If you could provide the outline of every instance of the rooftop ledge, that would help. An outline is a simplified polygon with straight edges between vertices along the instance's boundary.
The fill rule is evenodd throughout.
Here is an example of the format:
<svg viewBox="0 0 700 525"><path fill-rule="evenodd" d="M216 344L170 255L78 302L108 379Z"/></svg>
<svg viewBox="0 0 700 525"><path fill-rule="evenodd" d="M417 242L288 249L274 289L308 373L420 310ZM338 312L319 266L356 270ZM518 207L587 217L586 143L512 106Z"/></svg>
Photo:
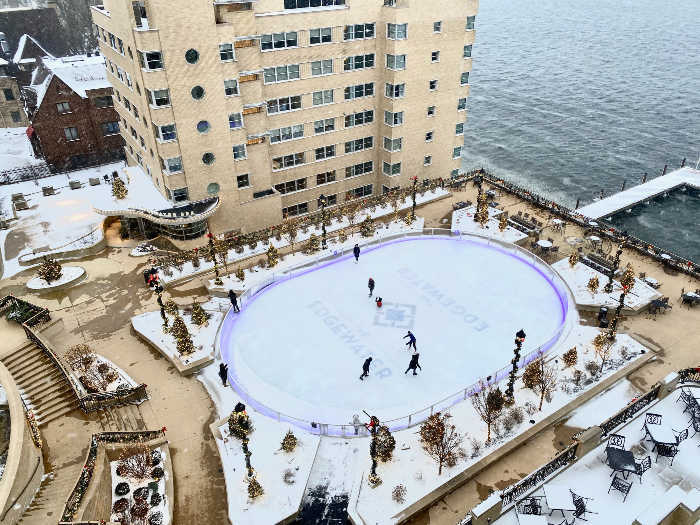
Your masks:
<svg viewBox="0 0 700 525"><path fill-rule="evenodd" d="M283 15L300 14L304 13L328 11L345 10L350 8L346 5L337 5L335 6L327 6L313 7L297 9L292 9L280 11L261 13L255 13L256 18L257 17L274 16Z"/></svg>
<svg viewBox="0 0 700 525"><path fill-rule="evenodd" d="M95 11L104 15L111 18L111 15L109 11L105 9L103 5L98 5L94 6L89 7Z"/></svg>
<svg viewBox="0 0 700 525"><path fill-rule="evenodd" d="M95 212L108 216L113 216L118 215L128 217L138 217L146 219L156 224L169 225L182 225L206 219L212 215L218 210L220 203L220 199L216 196L201 200L189 203L185 205L161 210L149 210L137 208L118 209L106 210L95 208Z"/></svg>

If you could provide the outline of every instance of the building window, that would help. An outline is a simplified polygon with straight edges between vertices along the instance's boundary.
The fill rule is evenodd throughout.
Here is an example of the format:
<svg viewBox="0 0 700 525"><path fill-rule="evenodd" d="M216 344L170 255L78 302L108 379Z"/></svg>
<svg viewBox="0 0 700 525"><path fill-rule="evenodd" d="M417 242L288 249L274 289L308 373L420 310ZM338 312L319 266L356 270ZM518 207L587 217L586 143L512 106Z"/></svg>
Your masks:
<svg viewBox="0 0 700 525"><path fill-rule="evenodd" d="M388 137L383 137L383 146L385 150L392 152L401 151L402 147L402 138L398 138L392 139Z"/></svg>
<svg viewBox="0 0 700 525"><path fill-rule="evenodd" d="M210 129L210 124L207 120L202 120L197 123L196 128L199 133L207 133Z"/></svg>
<svg viewBox="0 0 700 525"><path fill-rule="evenodd" d="M146 90L148 100L151 106L159 107L168 106L170 105L169 93L169 89L162 89L160 90L153 90L155 91Z"/></svg>
<svg viewBox="0 0 700 525"><path fill-rule="evenodd" d="M198 100L202 99L205 95L205 91L203 87L198 85L194 86L191 90L191 95L193 99Z"/></svg>
<svg viewBox="0 0 700 525"><path fill-rule="evenodd" d="M313 7L330 6L340 6L345 5L345 0L284 0L284 9L297 9Z"/></svg>
<svg viewBox="0 0 700 525"><path fill-rule="evenodd" d="M332 27L327 27L325 28L321 28L311 29L310 34L310 44L315 45L325 43L332 43Z"/></svg>
<svg viewBox="0 0 700 525"><path fill-rule="evenodd" d="M132 137L136 140L138 137L138 135L136 131L133 127L134 126L129 126L129 129Z"/></svg>
<svg viewBox="0 0 700 525"><path fill-rule="evenodd" d="M386 68L393 70L404 70L406 67L406 54L401 55L397 55L387 54L386 57Z"/></svg>
<svg viewBox="0 0 700 525"><path fill-rule="evenodd" d="M436 63L434 62L439 62L440 52L441 51L433 51L431 54L431 62Z"/></svg>
<svg viewBox="0 0 700 525"><path fill-rule="evenodd" d="M267 84L300 79L300 69L298 64L292 64L290 65L286 65L268 68L264 68L264 83Z"/></svg>
<svg viewBox="0 0 700 525"><path fill-rule="evenodd" d="M238 81L234 79L230 79L228 80L224 80L225 94L227 96L232 96L239 95Z"/></svg>
<svg viewBox="0 0 700 525"><path fill-rule="evenodd" d="M115 36L111 33L108 33L109 43L111 48L116 49L116 40Z"/></svg>
<svg viewBox="0 0 700 525"><path fill-rule="evenodd" d="M65 137L67 141L74 141L79 140L79 136L77 128L73 127L65 127L64 130Z"/></svg>
<svg viewBox="0 0 700 525"><path fill-rule="evenodd" d="M215 182L213 182L208 184L207 189L207 193L211 195L215 195L219 193L220 189L220 185Z"/></svg>
<svg viewBox="0 0 700 525"><path fill-rule="evenodd" d="M438 84L438 80L430 80L429 83L429 89L430 91L434 91L437 90Z"/></svg>
<svg viewBox="0 0 700 525"><path fill-rule="evenodd" d="M293 205L282 209L283 218L287 218L292 216L296 216L308 213L308 202ZM285 2L294 1L294 0L285 0ZM300 2L304 0L296 0ZM335 1L341 1L337 0Z"/></svg>
<svg viewBox="0 0 700 525"><path fill-rule="evenodd" d="M475 16L469 16L466 21L466 25L465 29L468 30L474 30L475 28Z"/></svg>
<svg viewBox="0 0 700 525"><path fill-rule="evenodd" d="M434 33L438 33L442 32L442 22L440 21L438 21L433 23L433 31Z"/></svg>
<svg viewBox="0 0 700 525"><path fill-rule="evenodd" d="M459 147L455 147L453 150L453 159L456 159L461 157L462 148L460 145Z"/></svg>
<svg viewBox="0 0 700 525"><path fill-rule="evenodd" d="M307 179L305 178L294 180L283 183L277 184L273 187L280 193L283 194L290 193L303 190L307 188Z"/></svg>
<svg viewBox="0 0 700 525"><path fill-rule="evenodd" d="M326 119L320 120L314 122L314 130L315 134L320 134L330 132L335 130L335 119L333 118Z"/></svg>
<svg viewBox="0 0 700 525"><path fill-rule="evenodd" d="M10 114L13 123L17 123L21 121L21 115L19 111L11 111Z"/></svg>
<svg viewBox="0 0 700 525"><path fill-rule="evenodd" d="M174 189L172 193L173 197L173 201L177 202L186 201L189 199L188 190L189 189L185 187L185 188Z"/></svg>
<svg viewBox="0 0 700 525"><path fill-rule="evenodd" d="M375 23L366 23L364 24L346 25L344 29L344 41L362 39L375 38Z"/></svg>
<svg viewBox="0 0 700 525"><path fill-rule="evenodd" d="M387 38L395 40L401 40L407 38L407 24L397 24L387 23Z"/></svg>
<svg viewBox="0 0 700 525"><path fill-rule="evenodd" d="M220 58L221 61L231 61L235 60L235 57L233 44L229 43L222 43L224 44L219 44L219 48Z"/></svg>
<svg viewBox="0 0 700 525"><path fill-rule="evenodd" d="M264 34L261 37L261 50L266 51L276 49L293 48L298 46L298 41L297 32L280 32L282 33Z"/></svg>
<svg viewBox="0 0 700 525"><path fill-rule="evenodd" d="M198 62L199 58L199 52L195 49L191 48L185 52L185 59L187 63L191 64L195 64Z"/></svg>
<svg viewBox="0 0 700 525"><path fill-rule="evenodd" d="M456 135L460 135L464 134L464 123L460 123L456 124Z"/></svg>
<svg viewBox="0 0 700 525"><path fill-rule="evenodd" d="M466 109L467 102L467 98L460 98L458 101L458 111L461 111Z"/></svg>
<svg viewBox="0 0 700 525"><path fill-rule="evenodd" d="M432 117L435 115L436 111L436 106L429 106L427 109L427 117Z"/></svg>
<svg viewBox="0 0 700 525"><path fill-rule="evenodd" d="M131 111L131 104L129 100L125 97L123 103L124 107L128 110L126 111Z"/></svg>
<svg viewBox="0 0 700 525"><path fill-rule="evenodd" d="M304 126L305 125L301 124L296 125L272 130L269 132L270 138L270 142L271 144L282 142L303 138L304 134Z"/></svg>
<svg viewBox="0 0 700 525"><path fill-rule="evenodd" d="M401 162L392 164L385 162L383 162L382 170L385 175L389 176L393 176L400 175L401 171Z"/></svg>
<svg viewBox="0 0 700 525"><path fill-rule="evenodd" d="M465 45L464 48L463 57L466 58L470 58L472 55L472 46L471 44L469 45Z"/></svg>
<svg viewBox="0 0 700 525"><path fill-rule="evenodd" d="M248 187L250 184L249 178L249 174L245 174L241 175L238 175L236 179L237 181L237 187L240 188Z"/></svg>
<svg viewBox="0 0 700 525"><path fill-rule="evenodd" d="M315 148L315 159L316 161L329 159L336 156L336 150L335 145L324 146L326 147Z"/></svg>
<svg viewBox="0 0 700 525"><path fill-rule="evenodd" d="M105 122L101 124L103 136L115 135L119 133L119 121L113 122Z"/></svg>
<svg viewBox="0 0 700 525"><path fill-rule="evenodd" d="M373 122L374 110L367 110L345 116L345 128L352 127L367 124Z"/></svg>
<svg viewBox="0 0 700 525"><path fill-rule="evenodd" d="M72 111L68 102L61 102L56 104L58 113L60 114L64 114L69 113Z"/></svg>
<svg viewBox="0 0 700 525"><path fill-rule="evenodd" d="M372 53L370 54L362 55L358 55L350 57L345 58L344 63L344 71L350 71L374 67L374 54Z"/></svg>
<svg viewBox="0 0 700 525"><path fill-rule="evenodd" d="M139 61L142 68L149 71L154 70L158 70L163 68L162 54L158 51L144 51L146 52L138 51Z"/></svg>
<svg viewBox="0 0 700 525"><path fill-rule="evenodd" d="M137 108L134 104L132 107L132 110L135 118L138 120L139 118L139 113Z"/></svg>
<svg viewBox="0 0 700 525"><path fill-rule="evenodd" d="M347 141L345 144L345 153L349 154L373 148L373 136Z"/></svg>
<svg viewBox="0 0 700 525"><path fill-rule="evenodd" d="M336 170L326 172L317 174L316 177L316 185L320 185L337 181L336 180Z"/></svg>
<svg viewBox="0 0 700 525"><path fill-rule="evenodd" d="M229 125L230 129L236 129L241 128L243 127L243 123L242 114L240 113L233 113L229 115Z"/></svg>
<svg viewBox="0 0 700 525"><path fill-rule="evenodd" d="M113 99L111 95L107 95L105 96L101 96L97 97L94 99L94 103L97 108L102 108L113 107Z"/></svg>
<svg viewBox="0 0 700 525"><path fill-rule="evenodd" d="M16 98L12 89L7 88L3 88L3 93L6 100L7 101L11 101L16 100Z"/></svg>
<svg viewBox="0 0 700 525"><path fill-rule="evenodd" d="M305 152L300 152L302 153L297 153L275 158L272 158L273 170L278 170L292 167L304 164L305 162Z"/></svg>
<svg viewBox="0 0 700 525"><path fill-rule="evenodd" d="M428 166L432 164L432 156L429 155L424 157L424 166Z"/></svg>
<svg viewBox="0 0 700 525"><path fill-rule="evenodd" d="M168 125L162 125L160 126L154 125L154 132L156 137L163 141L167 141L176 140L177 136L175 124L170 124Z"/></svg>
<svg viewBox="0 0 700 525"><path fill-rule="evenodd" d="M344 92L345 100L350 100L374 95L374 83L368 83L364 84L360 84L353 86L349 86L345 88Z"/></svg>
<svg viewBox="0 0 700 525"><path fill-rule="evenodd" d="M312 61L311 66L312 76L316 76L325 75L333 73L333 59L324 59L326 60Z"/></svg>
<svg viewBox="0 0 700 525"><path fill-rule="evenodd" d="M373 172L373 161L368 161L346 167L345 172L345 178L350 178L367 174Z"/></svg>
<svg viewBox="0 0 700 525"><path fill-rule="evenodd" d="M180 172L183 170L181 157L174 157L170 158L164 159L163 164L163 168L169 173L175 173Z"/></svg>
<svg viewBox="0 0 700 525"><path fill-rule="evenodd" d="M432 131L428 131L430 132L426 132L425 136L425 140L426 142L430 142L432 141L434 136L434 132Z"/></svg>
<svg viewBox="0 0 700 525"><path fill-rule="evenodd" d="M233 156L234 160L239 160L246 159L247 157L246 145L245 144L241 144L239 145L234 145L232 149L233 151Z"/></svg>
<svg viewBox="0 0 700 525"><path fill-rule="evenodd" d="M401 84L395 85L387 83L385 85L385 96L389 98L401 98L405 96L405 84Z"/></svg>
<svg viewBox="0 0 700 525"><path fill-rule="evenodd" d="M316 106L330 104L334 102L333 89L326 90L313 92L312 98L313 100L313 105Z"/></svg>
<svg viewBox="0 0 700 525"><path fill-rule="evenodd" d="M337 194L334 194L330 195L326 195L326 206L333 206L337 205ZM317 205L317 209L321 209L322 208L319 202Z"/></svg>
<svg viewBox="0 0 700 525"><path fill-rule="evenodd" d="M292 96L290 97L284 97L277 99L268 100L266 104L268 114L272 114L290 111L302 108L301 100L301 96Z"/></svg>
<svg viewBox="0 0 700 525"><path fill-rule="evenodd" d="M206 165L212 165L215 160L215 156L212 152L207 152L203 154L202 158L202 162Z"/></svg>
<svg viewBox="0 0 700 525"><path fill-rule="evenodd" d="M374 185L371 184L355 188L347 192L347 197L350 199L360 198L372 195L373 190L373 186Z"/></svg>
<svg viewBox="0 0 700 525"><path fill-rule="evenodd" d="M460 83L463 86L468 84L469 80L469 72L464 72L461 74Z"/></svg>
<svg viewBox="0 0 700 525"><path fill-rule="evenodd" d="M390 126L397 126L402 125L404 120L404 116L403 111L399 112L393 112L385 111L385 123Z"/></svg>

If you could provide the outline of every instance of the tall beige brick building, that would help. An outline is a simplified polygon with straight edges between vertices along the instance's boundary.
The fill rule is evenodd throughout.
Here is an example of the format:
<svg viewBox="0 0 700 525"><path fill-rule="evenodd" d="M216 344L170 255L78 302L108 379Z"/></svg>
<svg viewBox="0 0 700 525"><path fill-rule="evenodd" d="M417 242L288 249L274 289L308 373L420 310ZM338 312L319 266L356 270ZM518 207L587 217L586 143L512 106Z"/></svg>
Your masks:
<svg viewBox="0 0 700 525"><path fill-rule="evenodd" d="M447 178L459 168L478 0L262 0L247 2L235 0L108 0L91 10L115 96L129 164L140 164L166 198L176 203L220 196L222 206L210 220L214 231L257 229L288 217L316 211L320 194L326 195L329 205L411 184L411 178Z"/></svg>

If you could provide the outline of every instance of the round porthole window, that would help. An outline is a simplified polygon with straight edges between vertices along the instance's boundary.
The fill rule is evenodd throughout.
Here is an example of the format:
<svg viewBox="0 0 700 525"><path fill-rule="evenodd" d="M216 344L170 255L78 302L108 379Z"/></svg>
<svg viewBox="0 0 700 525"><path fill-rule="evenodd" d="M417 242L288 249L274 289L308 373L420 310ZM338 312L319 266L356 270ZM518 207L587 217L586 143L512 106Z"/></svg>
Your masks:
<svg viewBox="0 0 700 525"><path fill-rule="evenodd" d="M197 63L199 58L199 54L197 50L193 49L190 49L186 51L185 56L186 61L190 64L194 64Z"/></svg>
<svg viewBox="0 0 700 525"><path fill-rule="evenodd" d="M211 152L206 152L202 157L203 164L210 165L213 163L215 159L215 155Z"/></svg>
<svg viewBox="0 0 700 525"><path fill-rule="evenodd" d="M214 182L207 185L207 193L213 195L217 194L219 192L220 188L219 184Z"/></svg>
<svg viewBox="0 0 700 525"><path fill-rule="evenodd" d="M198 132L203 133L205 133L209 131L210 127L210 125L208 121L204 120L197 122L197 128Z"/></svg>
<svg viewBox="0 0 700 525"><path fill-rule="evenodd" d="M203 87L199 86L196 86L192 88L191 92L191 96L196 100L198 100L204 97L205 91Z"/></svg>

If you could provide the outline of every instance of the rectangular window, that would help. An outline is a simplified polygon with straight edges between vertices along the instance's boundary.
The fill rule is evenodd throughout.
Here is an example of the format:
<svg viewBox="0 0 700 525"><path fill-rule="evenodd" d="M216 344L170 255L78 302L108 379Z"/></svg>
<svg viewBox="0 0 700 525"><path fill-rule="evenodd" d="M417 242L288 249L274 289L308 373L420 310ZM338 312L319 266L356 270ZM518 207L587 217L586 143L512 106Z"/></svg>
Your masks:
<svg viewBox="0 0 700 525"><path fill-rule="evenodd" d="M151 105L157 107L170 106L169 89L162 89L160 90L153 90L155 91L146 90L148 100Z"/></svg>
<svg viewBox="0 0 700 525"><path fill-rule="evenodd" d="M301 96L292 96L290 97L286 97L268 100L266 104L268 114L272 114L290 111L302 108L301 100Z"/></svg>
<svg viewBox="0 0 700 525"><path fill-rule="evenodd" d="M321 28L311 29L310 34L310 44L315 45L325 43L332 43L332 27L327 27L325 28Z"/></svg>
<svg viewBox="0 0 700 525"><path fill-rule="evenodd" d="M111 47L114 49L116 49L116 39L114 35L112 33L108 33L110 47Z"/></svg>
<svg viewBox="0 0 700 525"><path fill-rule="evenodd" d="M475 28L475 16L469 16L466 21L466 25L465 29L468 30L474 30Z"/></svg>
<svg viewBox="0 0 700 525"><path fill-rule="evenodd" d="M182 188L174 189L172 193L173 197L173 201L178 202L187 201L189 198L188 192L188 188L184 187L186 188Z"/></svg>
<svg viewBox="0 0 700 525"><path fill-rule="evenodd" d="M314 130L315 134L320 134L330 132L335 130L335 119L333 118L326 119L320 120L314 122Z"/></svg>
<svg viewBox="0 0 700 525"><path fill-rule="evenodd" d="M430 132L426 132L425 136L425 140L426 142L430 142L432 141L434 136L434 132L432 131L428 131Z"/></svg>
<svg viewBox="0 0 700 525"><path fill-rule="evenodd" d="M169 158L164 160L163 168L169 173L181 172L183 168L182 165L182 161L181 157L175 157Z"/></svg>
<svg viewBox="0 0 700 525"><path fill-rule="evenodd" d="M385 85L385 96L389 98L401 98L405 96L405 84L401 84L395 85L387 83Z"/></svg>
<svg viewBox="0 0 700 525"><path fill-rule="evenodd" d="M7 101L11 101L16 100L16 98L14 92L9 88L3 88L3 93L6 100Z"/></svg>
<svg viewBox="0 0 700 525"><path fill-rule="evenodd" d="M270 131L270 141L272 144L303 138L304 134L304 125L302 124L295 125L276 129Z"/></svg>
<svg viewBox="0 0 700 525"><path fill-rule="evenodd" d="M230 79L228 80L224 80L225 96L232 96L239 95L238 81L234 79Z"/></svg>
<svg viewBox="0 0 700 525"><path fill-rule="evenodd" d="M163 67L162 54L158 51L139 51L138 53L140 65L142 68L149 71L162 69Z"/></svg>
<svg viewBox="0 0 700 525"><path fill-rule="evenodd" d="M64 114L72 112L71 111L70 104L67 102L61 102L56 104L58 113L60 114Z"/></svg>
<svg viewBox="0 0 700 525"><path fill-rule="evenodd" d="M267 84L300 79L300 69L298 64L289 64L291 65L286 65L268 68L264 68L264 83Z"/></svg>
<svg viewBox="0 0 700 525"><path fill-rule="evenodd" d="M242 114L239 112L235 113L233 113L229 115L229 125L230 129L236 129L241 128L243 127L243 123Z"/></svg>
<svg viewBox="0 0 700 525"><path fill-rule="evenodd" d="M311 65L312 76L317 76L331 74L333 71L333 59L323 59L325 60L313 61Z"/></svg>
<svg viewBox="0 0 700 525"><path fill-rule="evenodd" d="M94 103L97 108L100 108L113 107L113 100L112 96L108 95L104 96L100 96L94 99Z"/></svg>
<svg viewBox="0 0 700 525"><path fill-rule="evenodd" d="M385 150L392 152L401 151L402 147L402 138L398 138L392 139L388 137L383 137L383 146Z"/></svg>
<svg viewBox="0 0 700 525"><path fill-rule="evenodd" d="M13 123L17 123L21 121L21 115L19 111L11 111L10 114Z"/></svg>
<svg viewBox="0 0 700 525"><path fill-rule="evenodd" d="M303 190L307 188L307 179L305 178L294 180L283 183L277 184L273 187L280 193L283 194L290 193Z"/></svg>
<svg viewBox="0 0 700 525"><path fill-rule="evenodd" d="M233 151L233 156L234 160L239 160L246 159L247 157L246 145L244 144L240 144L238 145L234 145L232 149Z"/></svg>
<svg viewBox="0 0 700 525"><path fill-rule="evenodd" d="M362 55L358 55L350 57L345 58L344 63L344 71L350 71L374 67L374 54L372 53L370 54Z"/></svg>
<svg viewBox="0 0 700 525"><path fill-rule="evenodd" d="M428 166L432 164L432 156L428 156L430 155L424 157L424 166Z"/></svg>
<svg viewBox="0 0 700 525"><path fill-rule="evenodd" d="M160 126L154 125L154 132L156 137L163 141L168 141L175 140L177 137L176 127L175 124L171 124L167 125L162 125Z"/></svg>
<svg viewBox="0 0 700 525"><path fill-rule="evenodd" d="M346 195L349 199L361 198L367 196L372 195L373 189L373 184L362 186L348 191Z"/></svg>
<svg viewBox="0 0 700 525"><path fill-rule="evenodd" d="M125 98L124 99L123 103L125 108L129 111L131 111L131 104L129 100Z"/></svg>
<svg viewBox="0 0 700 525"><path fill-rule="evenodd" d="M284 0L284 9L299 9L312 7L331 6L340 6L345 5L345 0Z"/></svg>
<svg viewBox="0 0 700 525"><path fill-rule="evenodd" d="M430 80L429 83L429 90L432 91L436 90L438 86L438 80Z"/></svg>
<svg viewBox="0 0 700 525"><path fill-rule="evenodd" d="M345 116L345 128L367 124L373 122L374 110L367 110Z"/></svg>
<svg viewBox="0 0 700 525"><path fill-rule="evenodd" d="M64 130L65 137L67 141L72 141L79 140L79 136L77 128L73 127L65 127Z"/></svg>
<svg viewBox="0 0 700 525"><path fill-rule="evenodd" d="M276 49L293 48L298 46L298 37L297 32L280 32L282 33L265 34L261 35L261 50L266 51Z"/></svg>
<svg viewBox="0 0 700 525"><path fill-rule="evenodd" d="M373 136L353 140L345 142L345 153L349 154L373 148Z"/></svg>
<svg viewBox="0 0 700 525"><path fill-rule="evenodd" d="M464 48L463 57L466 58L470 58L472 55L472 46L471 44L469 45L465 45Z"/></svg>
<svg viewBox="0 0 700 525"><path fill-rule="evenodd" d="M300 152L302 153L297 153L275 158L272 158L273 170L278 170L292 167L301 165L305 163L305 152Z"/></svg>
<svg viewBox="0 0 700 525"><path fill-rule="evenodd" d="M407 24L397 24L387 23L387 38L395 40L401 40L407 38Z"/></svg>
<svg viewBox="0 0 700 525"><path fill-rule="evenodd" d="M129 130L131 134L131 136L135 139L137 139L138 135L136 131L133 127L134 126L129 126Z"/></svg>
<svg viewBox="0 0 700 525"><path fill-rule="evenodd" d="M334 194L330 195L326 195L326 206L333 206L337 205L337 194ZM321 209L320 202L317 207L317 209Z"/></svg>
<svg viewBox="0 0 700 525"><path fill-rule="evenodd" d="M438 33L442 32L442 22L440 21L438 21L433 23L433 31L434 33Z"/></svg>
<svg viewBox="0 0 700 525"><path fill-rule="evenodd" d="M118 48L120 54L124 55L124 49L123 42L121 38L117 38L117 42Z"/></svg>
<svg viewBox="0 0 700 525"><path fill-rule="evenodd" d="M365 84L360 84L353 86L349 86L345 88L344 92L345 100L351 100L368 96L374 96L374 83L367 83Z"/></svg>
<svg viewBox="0 0 700 525"><path fill-rule="evenodd" d="M344 41L352 40L374 38L375 36L375 23L366 23L362 24L346 25L344 29Z"/></svg>
<svg viewBox="0 0 700 525"><path fill-rule="evenodd" d="M296 216L308 213L308 202L304 202L306 203L301 203L290 206L282 209L283 218L287 218L292 216ZM286 3L291 0L285 0ZM302 0L295 0L298 1L304 1ZM290 1L296 1L292 0Z"/></svg>
<svg viewBox="0 0 700 525"><path fill-rule="evenodd" d="M393 176L400 175L401 171L401 162L392 164L385 162L383 162L382 170L385 175L389 176Z"/></svg>
<svg viewBox="0 0 700 525"><path fill-rule="evenodd" d="M460 135L464 134L464 123L460 123L456 124L456 135Z"/></svg>
<svg viewBox="0 0 700 525"><path fill-rule="evenodd" d="M434 62L439 62L440 54L440 52L438 51L433 51L431 54L431 62L436 63Z"/></svg>
<svg viewBox="0 0 700 525"><path fill-rule="evenodd" d="M436 111L436 106L429 106L427 109L427 117L432 117L435 115Z"/></svg>
<svg viewBox="0 0 700 525"><path fill-rule="evenodd" d="M249 174L244 174L242 175L238 175L236 179L237 181L237 187L240 188L248 187L250 185L249 178Z"/></svg>
<svg viewBox="0 0 700 525"><path fill-rule="evenodd" d="M350 178L367 174L373 172L373 161L367 161L362 163L357 164L346 167L345 174L345 178Z"/></svg>
<svg viewBox="0 0 700 525"><path fill-rule="evenodd" d="M145 142L143 138L139 134L139 141L141 146L145 151Z"/></svg>
<svg viewBox="0 0 700 525"><path fill-rule="evenodd" d="M324 146L326 147L315 148L315 160L320 161L318 160L323 160L335 157L336 151L335 145Z"/></svg>
<svg viewBox="0 0 700 525"><path fill-rule="evenodd" d="M393 112L385 111L385 123L390 126L397 126L403 124L404 118L403 111L399 112Z"/></svg>
<svg viewBox="0 0 700 525"><path fill-rule="evenodd" d="M139 113L137 108L134 104L132 107L133 114L138 121L139 115Z"/></svg>
<svg viewBox="0 0 700 525"><path fill-rule="evenodd" d="M460 98L458 101L458 111L461 111L466 109L467 102L467 98Z"/></svg>
<svg viewBox="0 0 700 525"><path fill-rule="evenodd" d="M463 86L468 84L469 80L469 72L465 72L461 74L460 83Z"/></svg>
<svg viewBox="0 0 700 525"><path fill-rule="evenodd" d="M336 181L336 171L334 170L328 172L320 173L316 175L316 185L320 185Z"/></svg>
<svg viewBox="0 0 700 525"><path fill-rule="evenodd" d="M401 55L397 55L387 54L386 57L386 68L393 70L404 70L406 67L406 54Z"/></svg>
<svg viewBox="0 0 700 525"><path fill-rule="evenodd" d="M313 105L316 106L330 104L334 102L334 98L333 89L326 90L313 92L312 98L313 100Z"/></svg>
<svg viewBox="0 0 700 525"><path fill-rule="evenodd" d="M456 159L461 157L462 148L461 146L459 147L455 147L453 150L453 159Z"/></svg>
<svg viewBox="0 0 700 525"><path fill-rule="evenodd" d="M117 121L115 122L105 122L101 124L103 136L115 135L119 133L119 122Z"/></svg>
<svg viewBox="0 0 700 525"><path fill-rule="evenodd" d="M235 59L234 48L233 44L229 43L222 43L224 44L219 44L219 48L220 58L221 61L232 61Z"/></svg>

